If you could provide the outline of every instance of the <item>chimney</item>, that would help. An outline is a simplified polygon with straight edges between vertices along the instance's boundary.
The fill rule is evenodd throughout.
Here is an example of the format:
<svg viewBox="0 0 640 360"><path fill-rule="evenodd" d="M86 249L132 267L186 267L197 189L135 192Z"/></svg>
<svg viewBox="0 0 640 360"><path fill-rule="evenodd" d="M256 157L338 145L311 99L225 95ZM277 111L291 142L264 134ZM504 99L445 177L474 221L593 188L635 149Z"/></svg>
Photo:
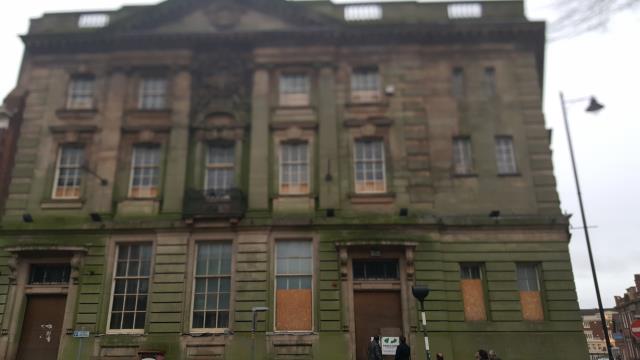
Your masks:
<svg viewBox="0 0 640 360"><path fill-rule="evenodd" d="M635 282L635 285L639 292L640 290L640 274L635 274L634 278Z"/></svg>

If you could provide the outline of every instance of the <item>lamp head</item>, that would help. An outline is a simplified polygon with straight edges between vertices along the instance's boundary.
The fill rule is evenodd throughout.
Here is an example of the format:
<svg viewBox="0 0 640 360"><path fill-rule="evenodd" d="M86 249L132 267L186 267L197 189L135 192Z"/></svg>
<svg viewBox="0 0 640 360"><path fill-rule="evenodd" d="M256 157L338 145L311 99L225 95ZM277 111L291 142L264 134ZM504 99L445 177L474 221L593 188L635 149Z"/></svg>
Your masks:
<svg viewBox="0 0 640 360"><path fill-rule="evenodd" d="M430 291L429 287L423 286L413 286L412 289L412 293L414 297L422 303L423 303L425 299L428 295Z"/></svg>
<svg viewBox="0 0 640 360"><path fill-rule="evenodd" d="M592 96L590 99L590 102L588 106L585 110L587 112L591 112L595 113L603 109L604 107L604 105L603 105L597 101L595 97Z"/></svg>

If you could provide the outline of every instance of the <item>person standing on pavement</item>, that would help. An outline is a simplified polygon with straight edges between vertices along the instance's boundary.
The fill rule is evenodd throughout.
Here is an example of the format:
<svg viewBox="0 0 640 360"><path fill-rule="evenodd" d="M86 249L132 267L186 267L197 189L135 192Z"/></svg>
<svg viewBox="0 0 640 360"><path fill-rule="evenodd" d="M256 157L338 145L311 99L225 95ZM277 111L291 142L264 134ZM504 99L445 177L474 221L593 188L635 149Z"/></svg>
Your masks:
<svg viewBox="0 0 640 360"><path fill-rule="evenodd" d="M368 354L367 359L370 360L383 360L381 348L379 341L380 337L377 335L372 338L374 339L369 343L368 350Z"/></svg>
<svg viewBox="0 0 640 360"><path fill-rule="evenodd" d="M405 336L400 336L400 343L396 350L395 356L395 360L410 360L410 352L411 354L410 347L406 344L406 340Z"/></svg>
<svg viewBox="0 0 640 360"><path fill-rule="evenodd" d="M488 355L489 359L492 360L500 360L500 358L499 358L494 350L489 350Z"/></svg>

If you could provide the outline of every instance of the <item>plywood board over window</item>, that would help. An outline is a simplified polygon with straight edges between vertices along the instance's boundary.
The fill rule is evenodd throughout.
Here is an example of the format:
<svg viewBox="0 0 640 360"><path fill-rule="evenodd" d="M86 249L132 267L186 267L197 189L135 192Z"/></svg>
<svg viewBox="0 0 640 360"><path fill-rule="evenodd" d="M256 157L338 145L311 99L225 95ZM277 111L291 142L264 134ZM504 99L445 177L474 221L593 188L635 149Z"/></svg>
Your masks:
<svg viewBox="0 0 640 360"><path fill-rule="evenodd" d="M276 331L312 331L312 241L298 240L285 240L276 242Z"/></svg>
<svg viewBox="0 0 640 360"><path fill-rule="evenodd" d="M538 265L534 263L519 263L517 266L517 270L518 286L520 294L520 300L522 312L522 316L524 320L535 321L540 321L544 320L544 315L542 297L540 289L540 282L538 269Z"/></svg>
<svg viewBox="0 0 640 360"><path fill-rule="evenodd" d="M464 307L465 320L470 321L482 321L487 319L485 300L482 276L482 269L480 265L472 264L461 264L461 289Z"/></svg>

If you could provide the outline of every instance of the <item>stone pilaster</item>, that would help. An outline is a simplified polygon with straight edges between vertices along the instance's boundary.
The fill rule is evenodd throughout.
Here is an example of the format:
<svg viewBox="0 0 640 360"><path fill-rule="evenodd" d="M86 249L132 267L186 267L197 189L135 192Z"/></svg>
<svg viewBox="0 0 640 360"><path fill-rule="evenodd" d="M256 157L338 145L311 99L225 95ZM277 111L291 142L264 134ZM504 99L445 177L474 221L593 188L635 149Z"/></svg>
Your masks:
<svg viewBox="0 0 640 360"><path fill-rule="evenodd" d="M122 123L124 109L127 79L123 71L117 70L110 75L108 83L108 88L105 106L104 117L101 128L100 144L93 162L96 167L96 173L102 178L109 182L106 186L100 185L100 180L92 177L87 179L95 191L90 192L95 195L90 199L94 202L93 207L96 212L111 212L113 192L116 175Z"/></svg>
<svg viewBox="0 0 640 360"><path fill-rule="evenodd" d="M172 125L169 143L166 153L166 162L167 166L164 178L163 203L162 212L167 213L179 213L182 209L182 204L185 188L186 168L188 155L189 141L189 120L191 89L191 75L186 69L180 69L175 75L173 80L172 99L171 105L172 113Z"/></svg>
<svg viewBox="0 0 640 360"><path fill-rule="evenodd" d="M339 208L340 191L339 187L338 146L336 99L335 73L332 67L327 66L320 69L319 80L319 104L318 108L319 128L319 160L318 167L319 171L318 176L319 204L320 208Z"/></svg>
<svg viewBox="0 0 640 360"><path fill-rule="evenodd" d="M269 75L267 69L259 68L254 71L253 80L252 101L251 132L250 167L249 188L248 195L249 209L254 210L267 210L269 206L269 132L268 128L269 118Z"/></svg>

